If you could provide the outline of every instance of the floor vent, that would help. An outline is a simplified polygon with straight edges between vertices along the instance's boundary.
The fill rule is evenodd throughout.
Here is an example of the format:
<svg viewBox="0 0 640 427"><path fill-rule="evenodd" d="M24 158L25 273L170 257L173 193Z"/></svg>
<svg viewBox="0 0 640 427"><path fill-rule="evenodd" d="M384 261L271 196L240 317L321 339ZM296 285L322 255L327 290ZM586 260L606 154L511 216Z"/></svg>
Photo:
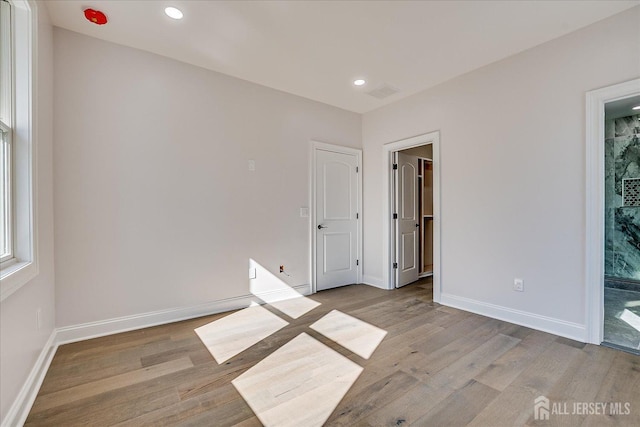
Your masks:
<svg viewBox="0 0 640 427"><path fill-rule="evenodd" d="M388 84L384 83L374 89L366 93L369 95L379 99L383 99L388 97L401 91L400 90Z"/></svg>
<svg viewBox="0 0 640 427"><path fill-rule="evenodd" d="M623 180L623 206L628 207L640 207L640 178L628 178Z"/></svg>

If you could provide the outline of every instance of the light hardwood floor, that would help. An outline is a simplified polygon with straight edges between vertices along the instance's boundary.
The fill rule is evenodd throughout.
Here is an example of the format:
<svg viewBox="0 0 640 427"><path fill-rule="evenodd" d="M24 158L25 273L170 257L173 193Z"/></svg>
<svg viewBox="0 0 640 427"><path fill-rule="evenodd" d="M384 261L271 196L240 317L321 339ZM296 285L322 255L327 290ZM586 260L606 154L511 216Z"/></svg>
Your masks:
<svg viewBox="0 0 640 427"><path fill-rule="evenodd" d="M640 357L600 346L587 345L523 327L438 305L432 302L430 282L422 282L393 291L385 291L362 285L352 286L321 292L310 297L321 304L295 320L268 305L263 306L289 324L219 365L193 330L230 314L226 313L61 346L55 356L26 424L62 426L87 425L95 426L126 425L260 426L260 422L232 383L253 367L301 334L305 334L339 353L364 369L328 418L326 425L418 426L447 425L503 426L520 425L640 425ZM387 331L384 339L367 360L309 327L333 310L337 310ZM604 415L570 414L582 403L600 402L630 404L630 415L610 415L610 405ZM568 415L551 414L548 421L534 420L534 399L542 394ZM314 399L302 403L308 412L314 409Z"/></svg>

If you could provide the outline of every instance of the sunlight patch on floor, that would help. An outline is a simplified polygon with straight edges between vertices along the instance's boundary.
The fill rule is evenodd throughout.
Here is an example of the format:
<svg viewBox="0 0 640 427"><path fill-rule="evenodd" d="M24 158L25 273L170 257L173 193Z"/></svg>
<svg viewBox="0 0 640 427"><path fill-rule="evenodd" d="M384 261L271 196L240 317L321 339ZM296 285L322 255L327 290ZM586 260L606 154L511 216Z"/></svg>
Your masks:
<svg viewBox="0 0 640 427"><path fill-rule="evenodd" d="M302 332L231 382L264 425L269 426L321 426L326 421L363 370L361 366L305 333ZM249 259L249 290L255 298L251 306L198 328L195 331L218 363L223 363L290 324L280 317L280 313L294 319L302 317L322 304L301 294L290 285L254 260ZM387 332L368 323L334 309L308 327L363 358L368 359L386 336Z"/></svg>
<svg viewBox="0 0 640 427"><path fill-rule="evenodd" d="M301 295L297 295L299 296L288 299L270 302L267 301L269 305L275 308L295 320L320 305L320 303Z"/></svg>
<svg viewBox="0 0 640 427"><path fill-rule="evenodd" d="M370 357L386 335L386 331L356 318L336 310L334 310L329 313L311 325L310 328L366 359Z"/></svg>
<svg viewBox="0 0 640 427"><path fill-rule="evenodd" d="M305 333L302 333L231 382L265 426L322 426L361 373L363 368Z"/></svg>
<svg viewBox="0 0 640 427"><path fill-rule="evenodd" d="M288 322L261 306L257 305L246 308L195 329L196 333L203 342L216 361L220 364L230 359L286 326Z"/></svg>

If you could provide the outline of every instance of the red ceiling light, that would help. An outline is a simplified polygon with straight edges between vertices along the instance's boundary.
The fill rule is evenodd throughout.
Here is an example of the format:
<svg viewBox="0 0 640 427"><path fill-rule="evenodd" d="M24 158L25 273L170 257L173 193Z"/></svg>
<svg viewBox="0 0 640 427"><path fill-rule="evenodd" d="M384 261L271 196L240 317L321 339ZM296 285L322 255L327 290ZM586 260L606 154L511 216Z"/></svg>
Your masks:
<svg viewBox="0 0 640 427"><path fill-rule="evenodd" d="M86 18L86 19L95 24L99 25L103 25L107 23L108 21L106 16L103 12L88 8L90 9L84 9L84 14Z"/></svg>

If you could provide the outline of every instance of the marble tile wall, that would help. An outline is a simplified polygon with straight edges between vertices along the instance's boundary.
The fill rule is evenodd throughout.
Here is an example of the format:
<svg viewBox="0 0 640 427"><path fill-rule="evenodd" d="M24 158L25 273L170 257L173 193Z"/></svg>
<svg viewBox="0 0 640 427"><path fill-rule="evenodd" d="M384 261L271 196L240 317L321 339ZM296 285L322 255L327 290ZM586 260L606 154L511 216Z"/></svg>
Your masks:
<svg viewBox="0 0 640 427"><path fill-rule="evenodd" d="M640 178L640 114L616 119L605 121L605 277L640 281L640 207L623 206L622 195L622 180L628 178Z"/></svg>

